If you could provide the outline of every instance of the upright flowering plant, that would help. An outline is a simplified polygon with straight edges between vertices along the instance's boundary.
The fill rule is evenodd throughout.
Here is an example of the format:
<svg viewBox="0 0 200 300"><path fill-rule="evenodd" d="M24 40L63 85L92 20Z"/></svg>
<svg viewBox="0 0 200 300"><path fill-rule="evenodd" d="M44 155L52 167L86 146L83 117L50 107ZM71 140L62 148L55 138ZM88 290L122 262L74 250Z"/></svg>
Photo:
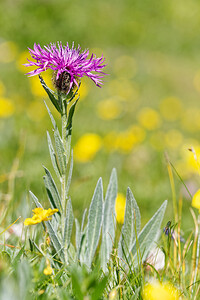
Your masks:
<svg viewBox="0 0 200 300"><path fill-rule="evenodd" d="M105 67L103 55L98 59L93 53L89 58L89 50L81 51L80 45L76 49L73 44L71 49L68 44L57 43L44 46L43 48L39 45L35 44L33 49L29 49L32 59L27 62L26 66L35 66L35 70L27 73L30 76L38 75L41 83L53 105L60 114L61 118L61 135L51 112L46 104L47 109L53 125L54 133L54 141L47 131L47 137L50 155L53 167L59 181L60 187L58 188L49 170L44 167L45 173L44 182L51 208L47 209L43 209L42 205L35 195L31 192L29 192L37 208L33 210L34 216L25 220L25 225L34 225L40 223L45 223L44 229L48 232L51 248L47 247L49 252L46 258L47 263L47 267L44 273L50 275L54 267L59 269L62 264L68 264L72 260L77 263L84 264L91 269L96 250L99 244L99 249L101 267L104 272L109 272L108 264L113 250L113 242L115 239L116 219L115 212L115 204L117 196L117 179L116 170L113 169L105 196L105 201L103 198L103 186L101 177L98 181L91 202L87 217L87 224L85 220L86 210L84 211L81 227L77 219L75 219L76 231L76 243L75 248L71 243L72 228L74 219L71 200L68 194L72 175L73 163L73 153L71 149L72 120L79 97L78 94L82 76L86 76L93 80L96 85L100 87L105 73L101 70ZM139 207L129 187L126 196L126 206L122 222L123 224L121 234L118 245L118 255L120 259L121 268L125 270L127 263L131 266L137 267L139 262L143 262L154 244L158 237L158 231L161 224L166 206L166 200L141 231L140 230L141 220ZM48 69L51 69L53 73L53 80L55 91L50 90L40 74ZM58 259L50 261L50 255ZM138 243L140 246L140 251L138 251ZM143 255L138 257L139 252Z"/></svg>
<svg viewBox="0 0 200 300"><path fill-rule="evenodd" d="M32 60L28 60L25 66L30 67L34 67L36 69L26 74L30 76L38 75L41 83L53 105L61 115L62 130L60 135L57 125L46 103L45 103L54 128L54 145L49 134L47 131L48 144L52 163L61 185L60 192L56 185L50 172L45 168L44 182L49 200L54 212L59 211L57 215L53 218L57 220L55 229L51 224L47 218L41 218L41 221L46 221L46 226L54 247L58 253L63 262L68 258L64 254L63 248L68 248L72 229L73 217L71 201L68 195L72 172L73 160L71 150L72 121L76 105L79 99L78 92L81 82L81 78L85 76L89 77L99 88L103 84L102 80L105 74L102 70L105 66L105 59L103 55L98 59L93 53L89 58L89 50L82 51L79 45L76 49L73 43L70 49L68 42L65 46L60 41L56 44L52 44L42 47L38 44L34 44L34 48L29 50ZM52 80L55 88L55 92L50 90L42 78L41 73L49 69L53 71ZM37 207L42 207L35 195L31 195ZM39 224L38 220L30 223L30 219L25 219L25 225ZM71 156L71 162L69 162Z"/></svg>

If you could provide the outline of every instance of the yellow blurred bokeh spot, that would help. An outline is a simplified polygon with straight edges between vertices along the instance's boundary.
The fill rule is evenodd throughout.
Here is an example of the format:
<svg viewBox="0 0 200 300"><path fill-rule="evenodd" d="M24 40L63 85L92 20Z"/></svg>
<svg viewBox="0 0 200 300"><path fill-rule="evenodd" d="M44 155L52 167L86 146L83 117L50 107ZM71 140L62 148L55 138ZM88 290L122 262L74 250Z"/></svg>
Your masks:
<svg viewBox="0 0 200 300"><path fill-rule="evenodd" d="M109 98L101 101L98 103L97 110L98 116L103 120L110 120L115 119L119 117L122 111L122 105L120 101L117 98L113 97L114 98Z"/></svg>
<svg viewBox="0 0 200 300"><path fill-rule="evenodd" d="M17 45L14 42L10 41L6 41L1 43L0 44L0 62L3 63L9 63L13 61L16 57L18 49Z"/></svg>
<svg viewBox="0 0 200 300"><path fill-rule="evenodd" d="M199 213L200 211L200 188L194 195L192 199L192 201L191 205L196 208L199 209Z"/></svg>
<svg viewBox="0 0 200 300"><path fill-rule="evenodd" d="M126 202L126 198L122 193L118 193L117 196L115 205L116 219L119 224L123 224L124 222L125 210Z"/></svg>
<svg viewBox="0 0 200 300"><path fill-rule="evenodd" d="M135 146L143 142L146 136L146 133L144 129L136 125L132 125L131 127L124 131L118 132L112 131L107 133L104 138L104 147L109 151L118 151L124 154L126 154L130 152L133 148Z"/></svg>
<svg viewBox="0 0 200 300"><path fill-rule="evenodd" d="M174 121L178 120L181 116L183 111L182 103L181 103L180 99L179 99L175 97L168 97L164 99L160 102L160 112L164 119L168 121Z"/></svg>
<svg viewBox="0 0 200 300"><path fill-rule="evenodd" d="M153 130L158 129L161 125L161 120L160 116L157 111L153 109L148 107L144 107L138 114L138 120L141 126L142 126L148 130Z"/></svg>
<svg viewBox="0 0 200 300"><path fill-rule="evenodd" d="M47 112L46 113L46 109L44 104L39 98L39 100L35 100L30 102L29 106L28 106L26 111L29 118L34 121L37 122L42 120L45 116Z"/></svg>
<svg viewBox="0 0 200 300"><path fill-rule="evenodd" d="M199 93L200 91L200 70L198 71L197 71L194 77L193 82L195 88Z"/></svg>
<svg viewBox="0 0 200 300"><path fill-rule="evenodd" d="M193 174L198 174L200 171L200 146L198 142L199 141L193 140L186 142L181 146L180 151L180 159L176 161L175 166L177 171L180 175L181 177L185 179L190 177L192 173Z"/></svg>
<svg viewBox="0 0 200 300"><path fill-rule="evenodd" d="M88 95L89 91L90 88L88 83L86 79L85 81L84 77L82 80L81 78L81 84L79 89L78 94L80 94L80 100L84 99L87 95Z"/></svg>
<svg viewBox="0 0 200 300"><path fill-rule="evenodd" d="M160 131L156 131L152 133L149 139L149 142L152 147L153 148L158 151L162 151L163 150L165 146L163 142L164 140L164 132L159 130Z"/></svg>
<svg viewBox="0 0 200 300"><path fill-rule="evenodd" d="M115 61L113 67L114 72L119 78L122 77L130 79L131 78L135 75L137 71L137 67L135 59L131 56L125 55L121 56L119 56Z"/></svg>
<svg viewBox="0 0 200 300"><path fill-rule="evenodd" d="M165 138L164 143L165 141L165 146L168 148L176 149L177 148L182 144L183 140L183 136L181 132L177 130L173 129L171 130L170 130L165 134Z"/></svg>
<svg viewBox="0 0 200 300"><path fill-rule="evenodd" d="M0 117L2 118L6 118L11 116L14 112L15 108L13 104L10 99L4 98L0 98Z"/></svg>
<svg viewBox="0 0 200 300"><path fill-rule="evenodd" d="M112 80L107 84L109 91L111 95L117 95L117 96L122 98L125 100L129 101L133 101L138 99L139 92L137 87L136 86L131 80L127 80L120 78L118 79Z"/></svg>
<svg viewBox="0 0 200 300"><path fill-rule="evenodd" d="M74 147L74 157L77 161L82 162L87 162L93 159L98 151L99 151L102 145L102 140L100 136L96 134L90 133L86 133L88 134L85 134L79 139Z"/></svg>
<svg viewBox="0 0 200 300"><path fill-rule="evenodd" d="M144 288L143 286L142 295L144 300L178 300L180 299L179 295L179 291L170 283L167 282L161 283L157 281L154 282L145 284Z"/></svg>
<svg viewBox="0 0 200 300"><path fill-rule="evenodd" d="M200 109L196 107L191 107L186 110L182 116L181 120L181 125L183 129L189 132L196 132L200 130Z"/></svg>
<svg viewBox="0 0 200 300"><path fill-rule="evenodd" d="M37 97L45 97L47 96L46 92L42 86L38 77L39 76L32 76L30 77L29 78L30 88L33 95ZM49 88L53 90L54 88L52 82L52 74L51 70L47 70L41 74L45 82Z"/></svg>
<svg viewBox="0 0 200 300"><path fill-rule="evenodd" d="M5 92L5 87L2 81L0 81L0 96L2 96Z"/></svg>
<svg viewBox="0 0 200 300"><path fill-rule="evenodd" d="M27 59L31 60L31 56L28 50L26 51L24 51L19 54L16 61L16 65L19 71L20 71L25 74L29 72L34 70L35 68L34 66L30 67L27 67L23 65L29 62L28 61Z"/></svg>

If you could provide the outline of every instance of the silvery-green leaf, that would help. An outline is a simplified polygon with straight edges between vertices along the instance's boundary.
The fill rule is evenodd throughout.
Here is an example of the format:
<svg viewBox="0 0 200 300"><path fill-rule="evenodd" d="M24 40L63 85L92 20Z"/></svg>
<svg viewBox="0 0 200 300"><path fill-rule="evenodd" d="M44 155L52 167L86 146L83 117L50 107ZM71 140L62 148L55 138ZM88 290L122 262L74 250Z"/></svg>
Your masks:
<svg viewBox="0 0 200 300"><path fill-rule="evenodd" d="M62 261L63 263L65 260L63 249L58 237L56 233L56 232L52 226L52 225L50 221L45 221L46 227L47 227L47 231L49 235L51 241L55 250L56 250L56 252Z"/></svg>
<svg viewBox="0 0 200 300"><path fill-rule="evenodd" d="M78 255L79 253L78 257L78 261L79 259L81 264L84 263L85 263L86 259L87 252L86 249L87 251L86 244L86 234L85 232L81 235L80 244L80 249Z"/></svg>
<svg viewBox="0 0 200 300"><path fill-rule="evenodd" d="M68 175L66 187L66 195L68 195L69 189L71 182L72 177L73 165L73 151L71 151L71 158L70 162Z"/></svg>
<svg viewBox="0 0 200 300"><path fill-rule="evenodd" d="M84 211L82 219L81 228L81 232L82 234L84 230L85 216L86 218L87 209L87 207Z"/></svg>
<svg viewBox="0 0 200 300"><path fill-rule="evenodd" d="M85 220L87 211L87 207L84 211L82 218L80 234L79 251L77 251L78 259L82 263L84 262L86 250L86 236L87 226L84 227Z"/></svg>
<svg viewBox="0 0 200 300"><path fill-rule="evenodd" d="M76 244L77 256L79 256L80 246L81 233L80 229L80 225L77 219L75 218L76 235Z"/></svg>
<svg viewBox="0 0 200 300"><path fill-rule="evenodd" d="M47 130L47 138L49 149L49 151L53 167L56 174L59 179L61 178L61 172L60 172L57 160L56 155L51 139L49 134Z"/></svg>
<svg viewBox="0 0 200 300"><path fill-rule="evenodd" d="M58 112L61 113L61 109L58 101L55 97L53 91L51 91L49 87L46 84L41 76L39 74L39 78L42 86L46 92L53 105L54 105Z"/></svg>
<svg viewBox="0 0 200 300"><path fill-rule="evenodd" d="M52 124L55 130L57 127L56 122L52 114L45 101L44 102L46 107L51 120Z"/></svg>
<svg viewBox="0 0 200 300"><path fill-rule="evenodd" d="M62 140L59 133L58 129L56 128L54 132L55 143L57 156L59 164L60 169L62 174L65 174L66 166L66 157L64 148Z"/></svg>
<svg viewBox="0 0 200 300"><path fill-rule="evenodd" d="M44 175L44 181L48 196L50 202L53 208L57 208L61 214L63 208L62 207L60 196L58 190L54 181L48 169L44 167L44 168L46 175L45 177Z"/></svg>
<svg viewBox="0 0 200 300"><path fill-rule="evenodd" d="M125 261L128 256L131 250L133 244L136 237L136 232L139 233L141 224L141 220L140 211L136 201L130 189L130 188L127 189L126 202L126 206L125 213L124 222L118 248L118 251L119 257Z"/></svg>
<svg viewBox="0 0 200 300"><path fill-rule="evenodd" d="M43 208L38 199L31 191L29 191L30 195L36 206L36 207L40 207Z"/></svg>
<svg viewBox="0 0 200 300"><path fill-rule="evenodd" d="M76 261L77 257L76 256L76 252L75 248L71 242L68 248L68 254L70 262L71 262L71 259L74 263Z"/></svg>
<svg viewBox="0 0 200 300"><path fill-rule="evenodd" d="M137 257L137 251L139 246L139 251L142 257L143 262L146 258L149 252L154 245L157 239L161 224L163 219L167 204L167 199L161 206L158 210L145 226L138 236L137 241L135 240L132 247L131 248L131 258L136 266L138 261L140 261L140 257Z"/></svg>
<svg viewBox="0 0 200 300"><path fill-rule="evenodd" d="M73 222L74 219L72 206L70 197L67 203L66 209L66 213L65 225L64 234L64 238L63 243L65 248L68 249L68 248L70 244L71 236L72 232Z"/></svg>
<svg viewBox="0 0 200 300"><path fill-rule="evenodd" d="M100 178L95 189L94 193L89 210L88 217L87 229L86 234L86 250L85 261L86 265L90 268L99 241L101 230L103 215L103 192L102 179Z"/></svg>
<svg viewBox="0 0 200 300"><path fill-rule="evenodd" d="M101 259L101 265L104 272L108 271L107 270L107 264L109 260L110 256L112 250L115 237L115 227L116 223L115 212L115 202L117 195L117 178L116 169L113 169L111 175L109 183L106 194L104 205L103 221L102 228L102 232L101 253L100 251Z"/></svg>

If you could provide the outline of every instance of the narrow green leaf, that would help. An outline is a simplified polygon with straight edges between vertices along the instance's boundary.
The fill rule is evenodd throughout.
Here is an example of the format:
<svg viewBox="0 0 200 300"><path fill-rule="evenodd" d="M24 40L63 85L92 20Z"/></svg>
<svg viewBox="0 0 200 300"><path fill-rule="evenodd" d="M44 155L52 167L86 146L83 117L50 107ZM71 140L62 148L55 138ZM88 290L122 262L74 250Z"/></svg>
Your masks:
<svg viewBox="0 0 200 300"><path fill-rule="evenodd" d="M54 248L56 251L62 262L66 262L65 261L63 249L60 242L58 237L52 226L51 222L49 221L45 221L45 222L49 236Z"/></svg>
<svg viewBox="0 0 200 300"><path fill-rule="evenodd" d="M83 300L84 299L84 295L82 291L82 286L83 284L80 277L81 275L81 270L78 269L73 266L70 270L71 276L72 285L73 291L75 295L75 299L79 300Z"/></svg>
<svg viewBox="0 0 200 300"><path fill-rule="evenodd" d="M82 218L81 226L80 241L79 251L78 255L78 259L80 259L80 261L82 264L85 260L86 250L86 236L87 226L84 227L85 220L87 211L87 207L84 211Z"/></svg>
<svg viewBox="0 0 200 300"><path fill-rule="evenodd" d="M63 243L65 248L68 249L68 248L70 244L71 236L72 232L73 222L74 219L72 206L70 197L67 203L66 209L66 213L65 225L64 234L64 239Z"/></svg>
<svg viewBox="0 0 200 300"><path fill-rule="evenodd" d="M102 228L102 232L101 253L100 251L101 259L101 266L104 272L108 271L107 270L107 264L109 260L110 256L112 250L115 237L115 227L116 223L115 212L115 203L117 195L117 176L116 169L113 169L111 175L109 183L106 194L104 205L103 221Z"/></svg>
<svg viewBox="0 0 200 300"><path fill-rule="evenodd" d="M158 235L162 221L163 219L167 204L167 199L161 206L158 210L145 226L138 236L137 241L138 239L138 242L135 240L132 247L131 248L131 256L135 265L137 265L137 254L138 246L142 256L142 260L143 262L146 258L149 252L154 245L158 238Z"/></svg>
<svg viewBox="0 0 200 300"><path fill-rule="evenodd" d="M84 230L85 216L86 218L87 209L87 207L84 211L82 219L81 228L81 232L82 234Z"/></svg>
<svg viewBox="0 0 200 300"><path fill-rule="evenodd" d="M68 175L66 187L66 195L68 195L71 182L73 169L73 151L71 151L71 158L70 162Z"/></svg>
<svg viewBox="0 0 200 300"><path fill-rule="evenodd" d="M67 131L68 131L67 135L71 135L72 129L72 121L75 110L76 105L79 99L79 97L71 106L68 114L67 127Z"/></svg>
<svg viewBox="0 0 200 300"><path fill-rule="evenodd" d="M140 211L136 201L130 189L130 188L127 189L126 202L126 206L125 213L124 222L118 248L118 251L119 257L123 259L129 255L130 252L133 244L136 237L135 230L136 230L138 236L140 229L141 224L141 220ZM125 253L125 257L124 256Z"/></svg>
<svg viewBox="0 0 200 300"><path fill-rule="evenodd" d="M59 211L61 213L63 209L62 206L60 196L58 190L54 181L51 175L51 174L47 168L43 166L46 174L47 175L43 177L48 196L50 203L51 204L53 208L57 208Z"/></svg>
<svg viewBox="0 0 200 300"><path fill-rule="evenodd" d="M108 277L106 276L104 276L95 287L95 289L92 295L91 296L91 300L102 299L103 299L103 293L105 289L106 285L108 281Z"/></svg>
<svg viewBox="0 0 200 300"><path fill-rule="evenodd" d="M43 208L38 199L30 190L29 193L36 206L36 207L40 207Z"/></svg>
<svg viewBox="0 0 200 300"><path fill-rule="evenodd" d="M57 160L56 155L51 139L49 134L47 130L47 138L49 149L49 151L53 167L56 174L59 180L61 179L61 172L60 172Z"/></svg>
<svg viewBox="0 0 200 300"><path fill-rule="evenodd" d="M56 128L54 132L55 143L57 155L58 160L60 169L62 174L65 174L66 166L66 157L64 148L62 140L59 133L58 129Z"/></svg>
<svg viewBox="0 0 200 300"><path fill-rule="evenodd" d="M48 96L52 103L59 113L61 113L61 109L58 101L55 97L53 91L51 91L51 90L46 84L41 76L39 74L39 78L42 86L46 92Z"/></svg>
<svg viewBox="0 0 200 300"><path fill-rule="evenodd" d="M81 236L80 225L77 219L75 218L76 235L76 248L78 257L79 257L80 247L80 242Z"/></svg>
<svg viewBox="0 0 200 300"><path fill-rule="evenodd" d="M57 127L57 125L55 120L52 114L45 101L44 102L44 103L46 107L51 120L52 124L55 130Z"/></svg>
<svg viewBox="0 0 200 300"><path fill-rule="evenodd" d="M86 250L87 252L85 257L85 261L86 265L90 268L99 241L101 230L103 215L103 192L102 179L100 178L97 183L91 203L88 215L88 219L86 235Z"/></svg>
<svg viewBox="0 0 200 300"><path fill-rule="evenodd" d="M18 252L16 256L14 258L12 262L12 265L15 267L19 261L21 257L24 253L25 244Z"/></svg>

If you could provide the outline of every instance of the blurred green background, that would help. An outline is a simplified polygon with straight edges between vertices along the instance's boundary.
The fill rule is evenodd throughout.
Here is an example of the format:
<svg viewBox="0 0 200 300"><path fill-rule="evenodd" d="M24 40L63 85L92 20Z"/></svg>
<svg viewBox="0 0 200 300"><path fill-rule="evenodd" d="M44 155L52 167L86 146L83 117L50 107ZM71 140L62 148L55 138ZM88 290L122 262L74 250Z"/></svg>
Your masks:
<svg viewBox="0 0 200 300"><path fill-rule="evenodd" d="M103 88L99 89L90 80L83 80L80 93L81 99L76 111L74 121L72 144L75 153L73 179L70 192L76 217L80 217L91 198L98 178L102 176L105 189L112 169L116 167L118 174L119 192L125 195L127 186L131 188L140 207L144 223L150 217L165 199L169 200L168 209L165 218L166 222L172 218L172 195L165 156L165 151L192 194L199 188L199 180L198 165L188 148L194 147L198 158L200 151L200 24L200 2L196 0L164 0L158 1L150 0L109 0L94 1L38 0L33 1L25 0L1 0L0 5L0 143L0 184L1 210L11 201L8 221L20 215L26 216L29 209L28 190L32 190L42 202L46 199L42 176L44 175L42 163L53 172L48 154L46 131L52 132L50 121L43 103L45 94L40 87L38 77L28 78L25 74L28 70L22 65L28 56L27 47L32 48L35 42L43 45L58 41L80 44L82 49L88 48L99 56L103 53L106 58L106 76ZM178 198L183 197L183 227L186 231L190 229L193 221L188 209L191 205L191 200L176 174L175 183ZM46 74L46 79L49 83L50 74ZM86 148L89 143L92 149ZM51 106L53 113L58 116Z"/></svg>

